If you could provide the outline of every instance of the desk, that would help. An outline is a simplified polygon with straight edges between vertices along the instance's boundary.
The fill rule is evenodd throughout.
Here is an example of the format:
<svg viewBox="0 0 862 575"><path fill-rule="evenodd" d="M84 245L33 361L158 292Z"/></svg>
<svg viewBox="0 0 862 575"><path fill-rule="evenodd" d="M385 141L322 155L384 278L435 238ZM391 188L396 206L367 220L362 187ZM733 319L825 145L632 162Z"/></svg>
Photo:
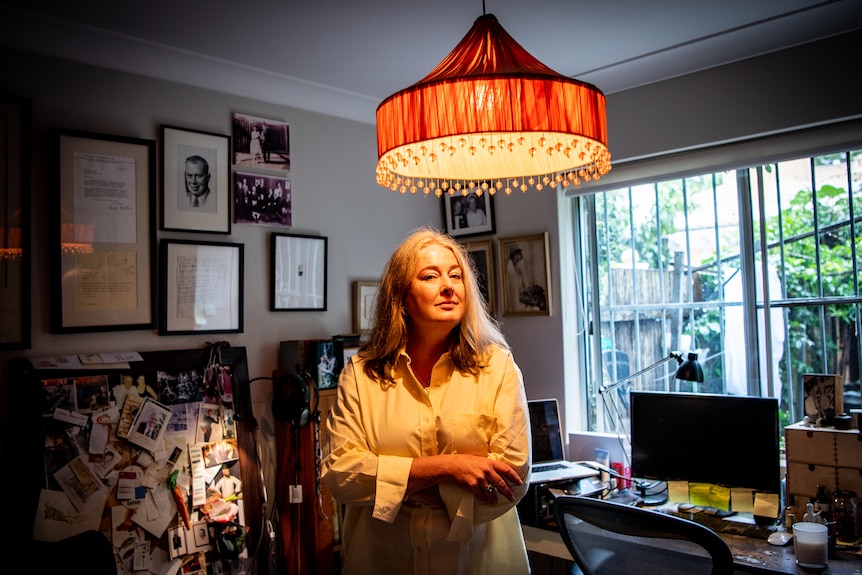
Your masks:
<svg viewBox="0 0 862 575"><path fill-rule="evenodd" d="M749 573L799 575L853 575L858 570L862 574L862 559L857 555L841 552L834 557L830 557L828 567L823 570L812 570L799 567L795 564L795 558L792 544L782 547L770 545L764 540L719 533L722 538L730 547L737 573ZM528 551L573 561L559 533L554 529L522 525L526 546Z"/></svg>

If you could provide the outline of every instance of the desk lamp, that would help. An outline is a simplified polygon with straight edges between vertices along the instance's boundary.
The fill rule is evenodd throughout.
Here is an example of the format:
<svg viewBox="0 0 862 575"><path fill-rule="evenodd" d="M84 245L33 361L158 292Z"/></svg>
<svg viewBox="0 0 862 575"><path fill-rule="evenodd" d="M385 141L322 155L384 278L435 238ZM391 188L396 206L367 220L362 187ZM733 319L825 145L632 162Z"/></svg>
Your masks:
<svg viewBox="0 0 862 575"><path fill-rule="evenodd" d="M618 422L622 422L615 403L607 400L606 394L633 380L672 359L676 359L678 366L674 376L676 380L700 383L704 381L703 369L697 360L698 354L690 351L684 360L681 353L670 352L669 355L642 369L610 385L600 387L599 392L602 396L603 402L611 417L615 431L619 437L619 429ZM647 502L647 491L653 488L658 484L648 484L632 481L637 487L641 496ZM659 501L660 497L652 495L648 504L654 506L665 502ZM631 440L626 431L626 439L631 445ZM624 448L623 453L629 453ZM626 429L624 423L621 428ZM608 406L613 406L613 410Z"/></svg>
<svg viewBox="0 0 862 575"><path fill-rule="evenodd" d="M608 386L601 386L598 391L602 396L628 382L648 372L666 362L675 359L679 366L674 377L678 380L689 381L698 383L702 383L704 379L702 368L697 360L698 354L691 352L687 354L687 358L684 361L680 353L670 352L669 355L661 359L637 372L626 377Z"/></svg>

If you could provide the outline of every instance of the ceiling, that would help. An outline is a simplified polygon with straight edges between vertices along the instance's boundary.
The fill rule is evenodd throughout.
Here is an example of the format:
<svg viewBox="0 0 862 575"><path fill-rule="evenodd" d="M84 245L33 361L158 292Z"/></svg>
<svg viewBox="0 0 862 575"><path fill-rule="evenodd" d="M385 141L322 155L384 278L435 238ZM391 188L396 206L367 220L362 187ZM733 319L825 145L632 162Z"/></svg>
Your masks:
<svg viewBox="0 0 862 575"><path fill-rule="evenodd" d="M0 9L0 44L306 110L373 124L376 107L385 97L420 80L450 52L483 12L495 15L503 27L532 55L559 73L591 83L608 94L862 28L862 2L856 0L607 0L598 3L572 0L262 0L241 3L234 0L80 0L4 0Z"/></svg>

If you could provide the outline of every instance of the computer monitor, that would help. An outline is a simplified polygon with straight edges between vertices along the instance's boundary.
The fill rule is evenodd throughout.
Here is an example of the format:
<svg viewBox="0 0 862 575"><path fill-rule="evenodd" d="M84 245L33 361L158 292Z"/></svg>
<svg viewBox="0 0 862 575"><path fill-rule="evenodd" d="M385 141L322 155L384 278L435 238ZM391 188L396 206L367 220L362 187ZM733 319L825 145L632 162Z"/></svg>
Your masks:
<svg viewBox="0 0 862 575"><path fill-rule="evenodd" d="M630 395L632 476L645 480L675 480L715 484L729 487L748 488L759 492L780 493L778 403L777 399L709 394L632 391Z"/></svg>

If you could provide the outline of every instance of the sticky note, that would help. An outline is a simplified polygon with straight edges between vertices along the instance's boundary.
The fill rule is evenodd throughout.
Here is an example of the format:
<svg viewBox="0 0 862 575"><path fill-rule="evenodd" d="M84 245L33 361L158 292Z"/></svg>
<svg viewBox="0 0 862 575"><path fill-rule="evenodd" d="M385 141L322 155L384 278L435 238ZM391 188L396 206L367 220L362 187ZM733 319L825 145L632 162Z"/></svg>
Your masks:
<svg viewBox="0 0 862 575"><path fill-rule="evenodd" d="M731 492L730 488L712 484L710 487L710 506L723 511L730 511L731 496Z"/></svg>
<svg viewBox="0 0 862 575"><path fill-rule="evenodd" d="M700 483L689 483L689 488L690 502L695 505L700 506L707 507L711 506L710 501L710 484Z"/></svg>
<svg viewBox="0 0 862 575"><path fill-rule="evenodd" d="M687 481L668 481L668 493L669 503L689 503L689 486Z"/></svg>
<svg viewBox="0 0 862 575"><path fill-rule="evenodd" d="M779 495L772 493L755 493L754 502L753 514L758 516L774 518L778 517L780 512L779 501Z"/></svg>
<svg viewBox="0 0 862 575"><path fill-rule="evenodd" d="M753 498L751 489L739 488L731 488L731 500L732 510L736 512L751 513L753 510Z"/></svg>

